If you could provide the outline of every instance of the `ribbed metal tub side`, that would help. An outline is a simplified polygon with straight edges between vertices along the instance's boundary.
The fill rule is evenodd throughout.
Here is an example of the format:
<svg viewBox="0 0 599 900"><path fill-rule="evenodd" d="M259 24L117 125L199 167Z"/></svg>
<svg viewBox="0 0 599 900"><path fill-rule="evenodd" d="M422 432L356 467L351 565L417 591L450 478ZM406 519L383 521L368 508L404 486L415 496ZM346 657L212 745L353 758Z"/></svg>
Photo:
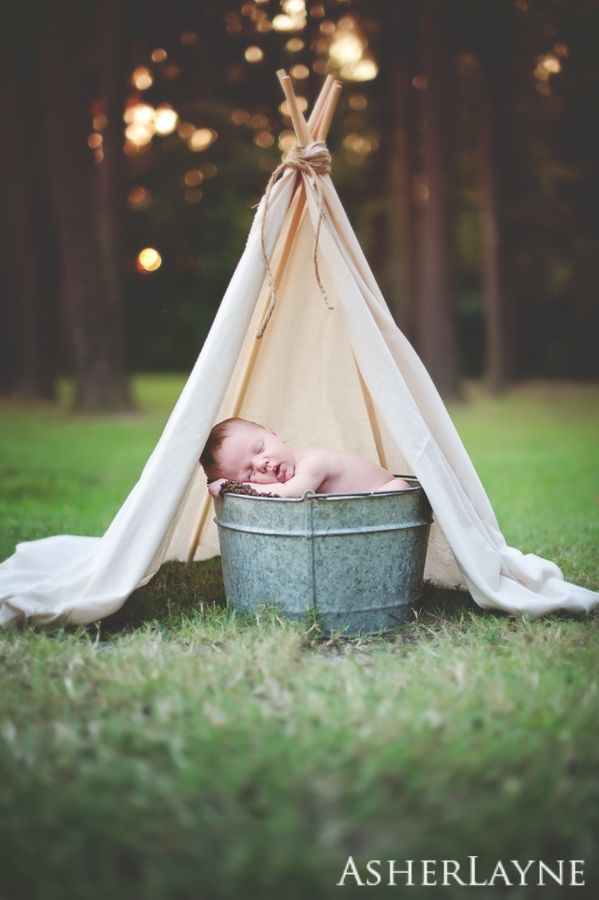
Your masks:
<svg viewBox="0 0 599 900"><path fill-rule="evenodd" d="M325 495L307 494L303 499L284 499L227 494L215 502L226 598L231 606L241 611L254 612L263 604L274 606L290 618L303 619L314 610L324 631L340 630L348 634L369 633L391 629L410 616L410 606L420 597L431 518L430 506L422 489L416 484L410 491L382 494Z"/></svg>

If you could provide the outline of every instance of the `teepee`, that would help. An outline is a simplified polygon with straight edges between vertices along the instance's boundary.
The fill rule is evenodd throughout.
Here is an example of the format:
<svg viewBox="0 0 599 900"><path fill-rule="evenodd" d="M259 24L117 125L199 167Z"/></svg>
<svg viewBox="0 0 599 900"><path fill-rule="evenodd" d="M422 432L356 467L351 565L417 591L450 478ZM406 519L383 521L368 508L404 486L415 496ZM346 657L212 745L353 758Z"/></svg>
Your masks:
<svg viewBox="0 0 599 900"><path fill-rule="evenodd" d="M599 600L599 594L566 582L556 564L507 546L482 485L442 401L420 359L395 324L361 250L329 176L325 141L341 86L328 77L307 123L299 111L289 77L278 73L291 111L297 145L271 181L257 211L247 244L198 359L157 444L129 496L102 537L57 536L18 545L15 554L0 566L0 623L29 617L41 622L89 623L117 611L134 589L146 583L165 561L206 559L219 553L210 498L198 459L213 423L236 414L270 426L293 443L347 450L397 473L417 476L435 511L425 576L437 585L466 587L478 605L536 617L560 609L587 613Z"/></svg>

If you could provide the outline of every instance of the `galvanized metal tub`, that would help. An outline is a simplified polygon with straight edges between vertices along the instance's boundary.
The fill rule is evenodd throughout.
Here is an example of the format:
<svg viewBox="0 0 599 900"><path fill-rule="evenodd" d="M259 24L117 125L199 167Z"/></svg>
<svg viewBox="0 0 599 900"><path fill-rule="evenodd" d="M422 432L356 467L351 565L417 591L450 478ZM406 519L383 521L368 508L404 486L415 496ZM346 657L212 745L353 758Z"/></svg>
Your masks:
<svg viewBox="0 0 599 900"><path fill-rule="evenodd" d="M324 632L339 631L351 635L390 630L412 616L410 606L420 597L431 521L431 509L425 494L416 479L407 479L415 486L408 491L371 494L306 494L302 499L258 497L229 493L215 500L225 591L228 604L239 611L255 613L264 605L277 607L286 617L304 621L315 614Z"/></svg>

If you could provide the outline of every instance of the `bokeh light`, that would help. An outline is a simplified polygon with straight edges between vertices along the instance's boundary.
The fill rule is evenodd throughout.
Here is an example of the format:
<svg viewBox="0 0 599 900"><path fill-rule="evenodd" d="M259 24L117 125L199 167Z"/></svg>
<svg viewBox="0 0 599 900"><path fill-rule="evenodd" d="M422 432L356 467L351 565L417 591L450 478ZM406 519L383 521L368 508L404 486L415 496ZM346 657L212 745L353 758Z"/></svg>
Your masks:
<svg viewBox="0 0 599 900"><path fill-rule="evenodd" d="M200 152L206 150L217 138L217 133L212 129L204 128L200 128L195 130L189 139L188 145L191 150L195 152Z"/></svg>
<svg viewBox="0 0 599 900"><path fill-rule="evenodd" d="M157 271L160 267L162 263L162 258L159 252L154 247L146 247L140 251L137 257L136 263L138 270L143 273L151 273Z"/></svg>
<svg viewBox="0 0 599 900"><path fill-rule="evenodd" d="M270 147L274 143L274 139L273 135L268 131L265 130L256 132L253 139L255 144L261 148L265 148Z"/></svg>
<svg viewBox="0 0 599 900"><path fill-rule="evenodd" d="M134 187L128 192L127 199L128 205L132 208L137 209L148 205L151 197L150 191L143 186L139 185Z"/></svg>
<svg viewBox="0 0 599 900"><path fill-rule="evenodd" d="M154 119L155 129L158 134L163 135L167 135L173 132L177 126L179 120L178 115L174 109L169 104L164 104L156 109Z"/></svg>
<svg viewBox="0 0 599 900"><path fill-rule="evenodd" d="M233 124L240 125L248 123L250 117L250 113L244 109L239 108L233 110L230 117Z"/></svg>
<svg viewBox="0 0 599 900"><path fill-rule="evenodd" d="M204 179L204 175L201 170L197 169L191 169L186 172L183 178L183 184L187 187L194 187L201 183Z"/></svg>
<svg viewBox="0 0 599 900"><path fill-rule="evenodd" d="M346 80L359 82L373 80L378 75L378 67L374 60L370 59L362 59L355 63L351 63L343 66L340 71L341 76Z"/></svg>
<svg viewBox="0 0 599 900"><path fill-rule="evenodd" d="M254 63L260 62L264 58L264 54L261 48L257 46L253 45L246 48L244 55L247 62Z"/></svg>
<svg viewBox="0 0 599 900"><path fill-rule="evenodd" d="M283 152L288 152L291 148L295 142L295 134L292 130L286 129L279 133L278 144L280 148Z"/></svg>
<svg viewBox="0 0 599 900"><path fill-rule="evenodd" d="M301 64L297 64L292 67L290 71L291 75L296 79L301 80L309 77L310 72L307 66Z"/></svg>
<svg viewBox="0 0 599 900"><path fill-rule="evenodd" d="M137 90L147 90L153 83L153 76L148 68L143 66L135 69L132 74L131 81Z"/></svg>

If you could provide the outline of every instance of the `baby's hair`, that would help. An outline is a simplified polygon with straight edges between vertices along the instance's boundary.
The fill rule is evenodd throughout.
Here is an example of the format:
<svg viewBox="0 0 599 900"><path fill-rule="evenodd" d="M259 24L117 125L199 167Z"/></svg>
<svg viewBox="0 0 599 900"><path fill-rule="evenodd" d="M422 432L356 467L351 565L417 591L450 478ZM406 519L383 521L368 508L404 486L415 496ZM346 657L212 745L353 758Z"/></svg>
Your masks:
<svg viewBox="0 0 599 900"><path fill-rule="evenodd" d="M253 425L260 428L265 427L254 422L238 417L231 417L216 424L212 428L205 446L199 460L206 474L209 483L223 476L218 460L218 452L224 440L229 434L231 425L238 423Z"/></svg>

